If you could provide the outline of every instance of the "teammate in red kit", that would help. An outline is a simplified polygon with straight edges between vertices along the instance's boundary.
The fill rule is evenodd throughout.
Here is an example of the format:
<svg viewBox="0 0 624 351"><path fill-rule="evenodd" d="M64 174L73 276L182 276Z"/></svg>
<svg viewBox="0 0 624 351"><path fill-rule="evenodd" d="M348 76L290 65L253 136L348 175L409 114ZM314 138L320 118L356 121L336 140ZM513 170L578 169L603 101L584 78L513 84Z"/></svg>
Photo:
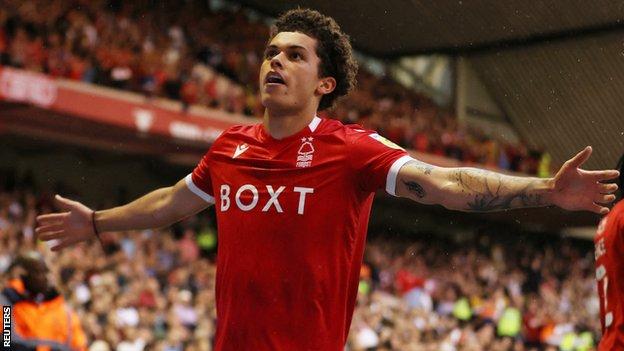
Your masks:
<svg viewBox="0 0 624 351"><path fill-rule="evenodd" d="M600 320L603 334L599 347L599 351L624 350L624 258L624 200L623 202L624 192L621 188L618 195L618 201L609 214L602 219L598 227L595 239L596 276L600 301ZM620 188L624 183L624 153L619 162L618 167L620 174L618 181Z"/></svg>
<svg viewBox="0 0 624 351"><path fill-rule="evenodd" d="M215 204L219 231L216 286L217 325L215 350L343 350L346 341L355 303L369 215L375 191L382 188L392 195L406 197L425 204L440 204L448 208L467 211L490 211L524 207L555 205L571 210L586 210L605 213L609 210L602 205L613 200L614 185L600 185L599 181L616 177L617 171L586 171L579 168L592 152L589 146L566 163L553 179L514 177L472 168L440 168L412 159L406 151L373 132L317 116L317 111L330 107L337 98L347 94L354 85L357 68L348 38L332 19L312 10L296 9L285 13L274 23L259 76L261 99L265 109L263 124L231 127L217 139L192 173L172 187L159 189L121 207L95 212L82 204L58 197L58 205L67 212L38 216L37 235L43 240L60 240L54 251L93 238L97 231L115 231L166 226Z"/></svg>

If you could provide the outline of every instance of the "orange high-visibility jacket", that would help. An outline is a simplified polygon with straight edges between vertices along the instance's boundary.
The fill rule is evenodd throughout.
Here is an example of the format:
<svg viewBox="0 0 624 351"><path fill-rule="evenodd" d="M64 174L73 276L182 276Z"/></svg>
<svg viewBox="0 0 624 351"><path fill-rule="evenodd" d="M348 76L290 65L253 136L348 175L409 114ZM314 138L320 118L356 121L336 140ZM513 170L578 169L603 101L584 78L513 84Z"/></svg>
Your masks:
<svg viewBox="0 0 624 351"><path fill-rule="evenodd" d="M39 351L85 351L87 347L86 337L76 313L71 310L62 296L55 292L46 295L42 301L38 302L26 298L24 284L19 280L11 280L8 285L0 294L0 304L8 304L12 306L12 331L11 340L16 349L29 349Z"/></svg>

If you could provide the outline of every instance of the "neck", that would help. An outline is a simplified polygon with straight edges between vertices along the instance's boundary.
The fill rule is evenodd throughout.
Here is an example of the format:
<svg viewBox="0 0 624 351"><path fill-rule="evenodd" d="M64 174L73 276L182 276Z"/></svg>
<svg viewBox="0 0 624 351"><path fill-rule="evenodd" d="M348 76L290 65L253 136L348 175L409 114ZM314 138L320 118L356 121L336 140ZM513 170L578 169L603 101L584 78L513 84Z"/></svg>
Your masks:
<svg viewBox="0 0 624 351"><path fill-rule="evenodd" d="M292 113L284 113L266 108L264 113L263 124L265 129L274 139L282 139L295 134L310 124L316 114L315 110L306 109Z"/></svg>

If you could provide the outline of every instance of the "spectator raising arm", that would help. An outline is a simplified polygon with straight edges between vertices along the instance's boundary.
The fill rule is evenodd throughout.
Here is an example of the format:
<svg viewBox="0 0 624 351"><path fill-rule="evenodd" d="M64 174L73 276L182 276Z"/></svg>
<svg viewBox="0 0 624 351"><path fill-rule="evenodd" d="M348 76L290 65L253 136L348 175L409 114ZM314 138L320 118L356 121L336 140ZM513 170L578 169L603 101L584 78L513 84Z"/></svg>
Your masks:
<svg viewBox="0 0 624 351"><path fill-rule="evenodd" d="M96 212L81 203L63 198L57 194L55 198L57 205L65 212L41 215L37 217L37 225L36 232L38 239L46 241L59 239L59 243L51 249L56 251L83 241L89 240L95 236L95 227L99 232L129 230L136 230L168 226L188 216L196 213L206 208L210 204L190 191L184 179L173 186L155 190L128 204L110 209Z"/></svg>
<svg viewBox="0 0 624 351"><path fill-rule="evenodd" d="M588 171L579 168L588 159L592 151L591 147L587 147L563 165L554 178L538 178L509 176L494 172L472 168L447 168L437 167L415 160L406 163L401 169L397 178L396 192L398 196L406 197L425 204L440 204L450 209L466 211L478 211L485 212L517 208L555 205L567 210L584 210L604 214L610 210L604 205L612 202L616 198L613 194L617 189L617 184L603 184L602 181L616 178L619 174L617 170Z"/></svg>

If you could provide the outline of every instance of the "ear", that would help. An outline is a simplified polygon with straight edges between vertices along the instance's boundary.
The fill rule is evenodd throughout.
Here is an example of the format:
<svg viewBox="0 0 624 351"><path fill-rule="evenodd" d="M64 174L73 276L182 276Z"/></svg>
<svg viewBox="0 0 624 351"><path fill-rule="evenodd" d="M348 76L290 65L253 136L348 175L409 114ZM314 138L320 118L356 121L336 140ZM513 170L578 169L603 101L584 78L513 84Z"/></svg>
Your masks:
<svg viewBox="0 0 624 351"><path fill-rule="evenodd" d="M321 78L317 87L316 92L320 95L325 95L331 93L336 87L336 82L335 78L331 77L323 77L325 78Z"/></svg>

